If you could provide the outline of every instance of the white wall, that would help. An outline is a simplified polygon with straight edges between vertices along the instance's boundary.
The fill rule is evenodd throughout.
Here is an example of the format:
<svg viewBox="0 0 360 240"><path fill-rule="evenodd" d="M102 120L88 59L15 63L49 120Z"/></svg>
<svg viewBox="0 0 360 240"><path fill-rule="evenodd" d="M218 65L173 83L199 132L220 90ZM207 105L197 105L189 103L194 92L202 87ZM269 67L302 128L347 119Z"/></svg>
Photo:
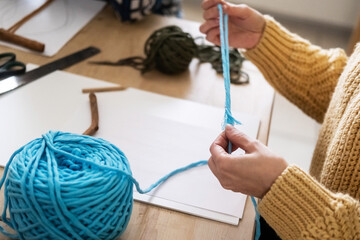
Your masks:
<svg viewBox="0 0 360 240"><path fill-rule="evenodd" d="M239 3L245 3L259 10L263 13L279 14L286 16L294 17L300 19L305 19L308 21L312 21L343 27L351 28L355 25L358 15L360 15L360 0L230 0L230 2Z"/></svg>

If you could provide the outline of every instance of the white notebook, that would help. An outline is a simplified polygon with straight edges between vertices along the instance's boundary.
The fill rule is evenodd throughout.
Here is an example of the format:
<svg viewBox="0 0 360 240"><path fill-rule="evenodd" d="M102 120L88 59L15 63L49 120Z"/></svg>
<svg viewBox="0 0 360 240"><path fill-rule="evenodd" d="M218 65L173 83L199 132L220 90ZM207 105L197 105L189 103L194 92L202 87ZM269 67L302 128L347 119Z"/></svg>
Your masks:
<svg viewBox="0 0 360 240"><path fill-rule="evenodd" d="M42 54L48 56L53 56L90 21L105 6L106 2L93 0L56 0L51 3L45 8L37 14L25 22L15 33L23 37L40 42L45 44L45 50ZM0 0L0 28L8 29L44 3L44 0ZM0 40L0 44L28 51L30 50L17 45L11 44Z"/></svg>

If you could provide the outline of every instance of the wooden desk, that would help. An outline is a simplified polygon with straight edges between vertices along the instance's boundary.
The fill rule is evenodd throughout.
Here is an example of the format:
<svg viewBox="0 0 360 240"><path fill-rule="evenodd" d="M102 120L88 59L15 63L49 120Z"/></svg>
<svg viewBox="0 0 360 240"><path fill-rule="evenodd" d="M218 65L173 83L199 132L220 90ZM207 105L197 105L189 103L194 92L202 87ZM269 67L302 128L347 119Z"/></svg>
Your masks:
<svg viewBox="0 0 360 240"><path fill-rule="evenodd" d="M125 57L143 55L143 49L145 41L152 32L160 27L172 24L178 25L185 31L190 33L195 37L201 35L198 29L199 23L176 19L157 16L149 16L143 21L133 24L124 24L118 21L108 6L99 14L70 41L53 59L0 46L0 52L11 51L16 53L19 60L40 65L90 45L98 47L103 51L90 60L117 60ZM66 71L128 86L148 91L207 104L224 108L224 89L222 76L216 74L209 64L203 64L199 65L197 60L192 61L189 71L176 76L167 76L155 71L142 75L137 71L129 67L113 67L93 65L83 62L67 69ZM254 228L254 210L249 197L248 198L243 218L238 226L233 226L141 203L135 202L131 219L126 231L120 238L128 240L151 239L177 240L194 239L204 240L217 239L226 239L247 240L252 239ZM246 112L257 116L262 120L258 136L259 140L266 144L267 142L273 102L274 91L265 81L262 76L256 69L252 68L247 71L251 75L250 84L245 86L232 85L232 111ZM0 206L3 206L3 195L1 194Z"/></svg>

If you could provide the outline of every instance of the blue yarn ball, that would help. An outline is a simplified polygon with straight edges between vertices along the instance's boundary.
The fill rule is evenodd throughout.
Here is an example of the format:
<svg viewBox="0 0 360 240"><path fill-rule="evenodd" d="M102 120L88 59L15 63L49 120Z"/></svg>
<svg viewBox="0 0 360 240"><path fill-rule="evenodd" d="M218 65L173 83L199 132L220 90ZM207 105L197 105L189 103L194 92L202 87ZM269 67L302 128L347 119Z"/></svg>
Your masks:
<svg viewBox="0 0 360 240"><path fill-rule="evenodd" d="M50 132L32 141L14 153L8 169L8 175L5 184L5 198L11 220L3 220L16 231L20 239L114 239L123 233L129 221L133 204L133 188L132 175L127 158L117 147L104 140L87 136L58 132Z"/></svg>

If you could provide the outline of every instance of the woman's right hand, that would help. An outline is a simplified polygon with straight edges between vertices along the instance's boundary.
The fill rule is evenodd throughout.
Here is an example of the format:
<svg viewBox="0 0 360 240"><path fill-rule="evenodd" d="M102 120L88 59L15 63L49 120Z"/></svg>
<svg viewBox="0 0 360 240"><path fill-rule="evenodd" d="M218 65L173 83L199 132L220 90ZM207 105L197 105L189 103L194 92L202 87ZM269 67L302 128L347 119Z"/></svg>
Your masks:
<svg viewBox="0 0 360 240"><path fill-rule="evenodd" d="M221 0L203 0L202 7L204 10L203 17L205 21L200 27L200 31L205 34L207 40L217 45L221 45L220 40L219 18L218 3L222 4L224 13L228 14L228 20L229 44L231 47L249 49L253 48L260 42L265 25L265 19L262 14L244 4L235 5Z"/></svg>

